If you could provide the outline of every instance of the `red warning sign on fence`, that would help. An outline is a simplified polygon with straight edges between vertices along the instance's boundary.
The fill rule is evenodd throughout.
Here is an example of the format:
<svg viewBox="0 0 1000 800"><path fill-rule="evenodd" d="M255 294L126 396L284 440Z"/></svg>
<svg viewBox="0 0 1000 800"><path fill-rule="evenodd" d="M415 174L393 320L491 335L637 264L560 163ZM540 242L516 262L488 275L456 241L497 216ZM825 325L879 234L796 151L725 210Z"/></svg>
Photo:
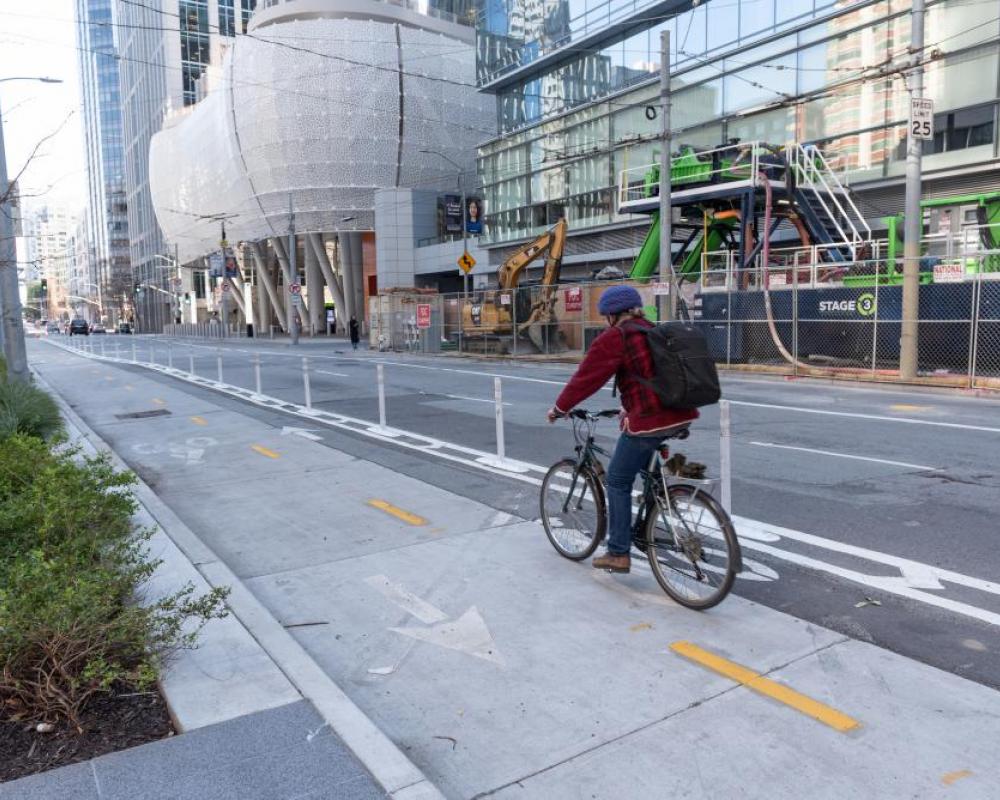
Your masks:
<svg viewBox="0 0 1000 800"><path fill-rule="evenodd" d="M417 307L416 322L417 328L426 329L431 327L431 304L418 304Z"/></svg>
<svg viewBox="0 0 1000 800"><path fill-rule="evenodd" d="M582 311L583 297L582 288L570 288L565 290L565 311Z"/></svg>

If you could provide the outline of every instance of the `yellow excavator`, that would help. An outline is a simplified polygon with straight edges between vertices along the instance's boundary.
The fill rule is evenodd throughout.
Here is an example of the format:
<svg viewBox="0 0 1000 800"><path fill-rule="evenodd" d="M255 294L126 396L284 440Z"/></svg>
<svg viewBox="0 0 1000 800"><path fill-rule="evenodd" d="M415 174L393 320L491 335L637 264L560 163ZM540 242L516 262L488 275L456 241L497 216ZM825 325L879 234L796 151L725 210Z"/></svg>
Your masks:
<svg viewBox="0 0 1000 800"><path fill-rule="evenodd" d="M550 229L543 233L508 257L498 270L498 288L479 292L462 310L462 329L465 337L495 337L502 349L501 337L526 335L539 351L550 352L560 349L556 318L554 311L568 224L563 217ZM530 292L516 291L522 274L526 268L543 254L547 254L541 285Z"/></svg>

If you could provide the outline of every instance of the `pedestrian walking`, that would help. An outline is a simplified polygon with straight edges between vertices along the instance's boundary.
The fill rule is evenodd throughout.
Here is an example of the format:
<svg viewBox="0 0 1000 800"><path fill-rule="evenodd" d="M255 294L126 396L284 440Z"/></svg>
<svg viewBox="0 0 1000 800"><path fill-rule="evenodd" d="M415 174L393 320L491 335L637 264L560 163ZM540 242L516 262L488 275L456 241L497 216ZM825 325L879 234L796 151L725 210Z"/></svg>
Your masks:
<svg viewBox="0 0 1000 800"><path fill-rule="evenodd" d="M358 321L355 316L351 316L349 324L349 331L351 343L354 350L357 350L360 338L360 326Z"/></svg>

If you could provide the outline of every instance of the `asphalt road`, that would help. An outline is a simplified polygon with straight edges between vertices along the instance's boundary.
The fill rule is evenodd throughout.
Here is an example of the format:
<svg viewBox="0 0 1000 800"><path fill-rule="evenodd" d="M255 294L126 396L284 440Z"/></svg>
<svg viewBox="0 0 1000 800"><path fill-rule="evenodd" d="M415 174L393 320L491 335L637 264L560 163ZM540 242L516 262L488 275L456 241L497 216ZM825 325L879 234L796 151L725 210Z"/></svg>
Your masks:
<svg viewBox="0 0 1000 800"><path fill-rule="evenodd" d="M1000 400L954 393L742 376L724 377L724 395L732 404L733 514L764 524L737 524L751 571L735 588L743 596L990 685L1000 687L1000 552L997 547L1000 476L995 452L1000 444ZM139 359L188 369L192 357L196 374L216 379L220 352L225 383L254 388L254 362L259 355L263 393L292 402L303 403L302 355L308 355L313 406L375 422L378 418L376 362L384 365L388 425L487 452L495 450L494 377L502 379L507 457L545 466L572 451L569 424L547 425L544 416L573 367L350 351L345 345L291 347L262 342L237 341L223 345L107 336L104 352L130 358L133 341ZM449 462L317 425L312 426L327 444L527 519L537 518L537 488L467 464ZM680 449L719 474L719 410L710 407ZM276 426L303 425L302 420L212 393L214 398ZM590 401L591 408L615 406L609 388ZM616 432L609 422L598 441L612 448ZM182 383L192 393L212 391Z"/></svg>

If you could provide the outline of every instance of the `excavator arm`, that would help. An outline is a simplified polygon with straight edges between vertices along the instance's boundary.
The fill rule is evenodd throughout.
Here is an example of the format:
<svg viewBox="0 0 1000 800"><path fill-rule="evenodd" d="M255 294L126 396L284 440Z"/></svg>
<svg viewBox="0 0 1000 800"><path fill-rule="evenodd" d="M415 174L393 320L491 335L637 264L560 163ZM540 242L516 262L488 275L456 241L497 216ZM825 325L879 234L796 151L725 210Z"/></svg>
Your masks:
<svg viewBox="0 0 1000 800"><path fill-rule="evenodd" d="M537 237L510 256L500 267L498 271L499 288L503 290L517 288L523 270L543 253L548 251L543 280L544 285L557 282L559 274L565 241L567 225L565 219L560 219L555 226Z"/></svg>

